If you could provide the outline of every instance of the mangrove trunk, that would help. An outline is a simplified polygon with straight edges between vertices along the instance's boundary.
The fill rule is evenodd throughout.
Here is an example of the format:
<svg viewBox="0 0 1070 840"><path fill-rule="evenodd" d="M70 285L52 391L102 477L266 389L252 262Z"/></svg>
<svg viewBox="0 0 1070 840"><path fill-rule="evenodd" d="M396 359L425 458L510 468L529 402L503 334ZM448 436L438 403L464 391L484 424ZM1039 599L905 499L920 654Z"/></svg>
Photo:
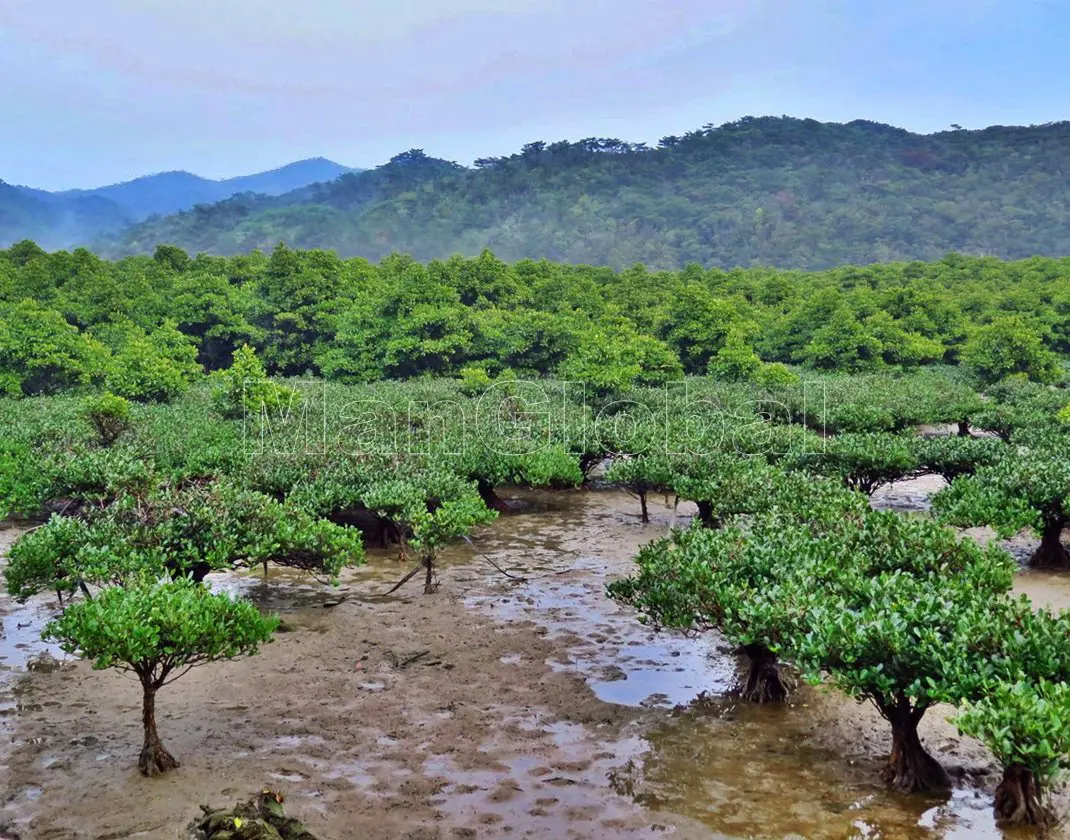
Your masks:
<svg viewBox="0 0 1070 840"><path fill-rule="evenodd" d="M921 742L917 728L925 712L925 708L915 709L904 701L893 708L882 712L892 725L893 744L888 766L884 772L885 781L897 789L908 793L941 791L950 789L950 778L940 763L927 752Z"/></svg>
<svg viewBox="0 0 1070 840"><path fill-rule="evenodd" d="M155 717L155 698L157 687L150 683L143 683L143 710L144 744L139 759L138 766L140 771L143 775L151 777L176 768L180 765L163 746L157 732Z"/></svg>
<svg viewBox="0 0 1070 840"><path fill-rule="evenodd" d="M1067 521L1061 517L1045 520L1042 532L1040 545L1029 561L1030 565L1037 568L1062 569L1070 568L1070 554L1061 542L1061 535Z"/></svg>
<svg viewBox="0 0 1070 840"><path fill-rule="evenodd" d="M712 529L717 529L721 527L721 520L713 515L713 505L711 501L696 501L698 512L698 517L703 526Z"/></svg>
<svg viewBox="0 0 1070 840"><path fill-rule="evenodd" d="M1034 774L1021 765L1012 765L1005 768L1002 779L995 792L994 808L996 819L1001 822L1014 825L1024 825L1047 826L1051 824L1053 814L1042 804L1039 788Z"/></svg>
<svg viewBox="0 0 1070 840"><path fill-rule="evenodd" d="M438 588L434 580L434 557L429 555L424 557L423 562L426 570L425 581L424 594L433 594Z"/></svg>
<svg viewBox="0 0 1070 840"><path fill-rule="evenodd" d="M496 511L499 513L509 513L509 507L501 497L497 494L495 486L491 483L483 479L477 479L477 490L484 504L488 509Z"/></svg>

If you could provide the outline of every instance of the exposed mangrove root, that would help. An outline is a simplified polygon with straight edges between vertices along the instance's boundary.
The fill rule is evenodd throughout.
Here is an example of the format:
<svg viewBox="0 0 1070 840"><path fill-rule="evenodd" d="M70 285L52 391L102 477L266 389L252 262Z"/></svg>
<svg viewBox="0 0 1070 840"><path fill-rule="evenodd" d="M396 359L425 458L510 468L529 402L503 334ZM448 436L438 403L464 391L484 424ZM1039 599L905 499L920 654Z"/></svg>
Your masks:
<svg viewBox="0 0 1070 840"><path fill-rule="evenodd" d="M1066 522L1060 518L1046 522L1042 530L1042 536L1040 545L1029 561L1029 565L1035 568L1056 569L1070 569L1070 554L1060 540Z"/></svg>
<svg viewBox="0 0 1070 840"><path fill-rule="evenodd" d="M146 743L140 754L138 764L139 772L148 777L159 775L179 767L178 761L165 749L160 741L156 739L155 743L150 744Z"/></svg>
<svg viewBox="0 0 1070 840"><path fill-rule="evenodd" d="M925 709L913 709L904 703L882 712L892 725L893 745L888 764L883 773L884 780L896 789L909 793L947 791L951 786L950 778L940 763L927 752L921 742L916 728L924 713Z"/></svg>
<svg viewBox="0 0 1070 840"><path fill-rule="evenodd" d="M173 580L178 580L184 577L190 578L197 583L202 583L207 576L212 570L211 564L204 562L197 562L189 565L179 565L172 563L168 565L167 570Z"/></svg>
<svg viewBox="0 0 1070 840"><path fill-rule="evenodd" d="M425 571L424 588L424 594L432 594L438 590L439 586L435 573L433 556L425 556L419 563L404 576L401 580L385 593L384 592L382 597L389 596L396 592L412 579L418 575L421 570Z"/></svg>
<svg viewBox="0 0 1070 840"><path fill-rule="evenodd" d="M1010 825L1030 825L1049 828L1054 822L1054 815L1041 801L1039 789L1034 775L1027 769L1019 765L1012 765L1004 769L1003 777L995 792L994 812L997 820Z"/></svg>
<svg viewBox="0 0 1070 840"><path fill-rule="evenodd" d="M190 835L198 840L318 840L300 821L285 816L282 803L284 799L282 794L270 789L264 789L253 798L230 809L220 810L202 806L204 816L190 825Z"/></svg>
<svg viewBox="0 0 1070 840"><path fill-rule="evenodd" d="M641 509L641 522L647 525L650 521L648 506L647 494L645 490L640 490L638 493Z"/></svg>
<svg viewBox="0 0 1070 840"><path fill-rule="evenodd" d="M957 437L970 437L971 433L969 419L959 420L957 426Z"/></svg>
<svg viewBox="0 0 1070 840"><path fill-rule="evenodd" d="M411 570L396 584L389 590L382 595L385 597L391 595L405 585L410 580L418 574L423 567L423 563L420 563Z"/></svg>
<svg viewBox="0 0 1070 840"><path fill-rule="evenodd" d="M759 703L776 703L786 701L789 692L780 675L777 656L762 645L745 645L744 651L749 663L747 680L740 690L740 697L748 702Z"/></svg>
<svg viewBox="0 0 1070 840"><path fill-rule="evenodd" d="M586 482L595 468L605 460L605 455L586 453L580 456L579 465L583 479Z"/></svg>

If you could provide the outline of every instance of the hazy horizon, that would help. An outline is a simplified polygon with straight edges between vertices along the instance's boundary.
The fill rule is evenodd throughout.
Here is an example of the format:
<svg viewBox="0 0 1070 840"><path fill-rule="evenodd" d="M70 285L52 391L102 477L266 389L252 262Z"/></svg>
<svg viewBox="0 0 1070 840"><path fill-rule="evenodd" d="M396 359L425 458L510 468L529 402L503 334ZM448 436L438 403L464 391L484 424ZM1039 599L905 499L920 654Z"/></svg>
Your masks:
<svg viewBox="0 0 1070 840"><path fill-rule="evenodd" d="M91 188L178 169L216 180L254 173L319 156L347 166L370 169L411 146L468 165L476 157L515 153L525 142L603 136L655 143L659 137L750 115L784 114L837 122L867 119L925 133L962 127L1048 123L1070 117L1062 82L1070 65L1062 42L1070 24L1070 9L1046 0L907 0L897 5L829 0L680 0L670 6L650 0L538 0L410 0L393 4L307 2L298 9L275 0L218 6L206 0L175 5L158 0L105 0L91 5L67 0L9 0L0 14L0 68L20 83L0 90L6 130L0 133L0 180L45 189Z"/></svg>

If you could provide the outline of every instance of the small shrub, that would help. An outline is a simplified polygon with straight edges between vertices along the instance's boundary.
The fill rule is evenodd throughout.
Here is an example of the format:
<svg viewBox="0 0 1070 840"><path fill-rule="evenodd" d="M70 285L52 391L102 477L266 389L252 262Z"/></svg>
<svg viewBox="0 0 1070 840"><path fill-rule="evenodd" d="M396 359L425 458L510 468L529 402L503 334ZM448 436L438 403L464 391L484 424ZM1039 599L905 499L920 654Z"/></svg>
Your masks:
<svg viewBox="0 0 1070 840"><path fill-rule="evenodd" d="M94 429L99 444L106 447L112 445L132 424L132 414L130 402L123 397L110 393L105 393L86 399L83 409L83 415Z"/></svg>

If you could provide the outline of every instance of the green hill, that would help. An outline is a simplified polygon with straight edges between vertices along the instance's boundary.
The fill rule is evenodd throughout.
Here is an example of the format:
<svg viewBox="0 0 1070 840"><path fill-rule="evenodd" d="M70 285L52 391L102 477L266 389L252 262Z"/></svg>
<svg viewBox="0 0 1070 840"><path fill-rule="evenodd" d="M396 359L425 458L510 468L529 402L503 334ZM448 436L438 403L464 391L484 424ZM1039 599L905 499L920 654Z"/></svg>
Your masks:
<svg viewBox="0 0 1070 840"><path fill-rule="evenodd" d="M136 226L100 246L108 254L150 253L161 241L215 254L232 254L285 242L295 247L336 249L342 255L377 259L396 250L423 260L490 248L503 259L539 258L620 267L642 262L651 267L769 265L817 269L838 264L937 258L950 251L1007 258L1070 254L1070 123L948 131L924 136L866 120L837 125L795 118L747 118L718 127L708 126L679 137L664 137L655 148L611 139L529 144L509 157L477 160L471 169L431 158L416 150L398 156L383 166L273 198L242 196Z"/></svg>

